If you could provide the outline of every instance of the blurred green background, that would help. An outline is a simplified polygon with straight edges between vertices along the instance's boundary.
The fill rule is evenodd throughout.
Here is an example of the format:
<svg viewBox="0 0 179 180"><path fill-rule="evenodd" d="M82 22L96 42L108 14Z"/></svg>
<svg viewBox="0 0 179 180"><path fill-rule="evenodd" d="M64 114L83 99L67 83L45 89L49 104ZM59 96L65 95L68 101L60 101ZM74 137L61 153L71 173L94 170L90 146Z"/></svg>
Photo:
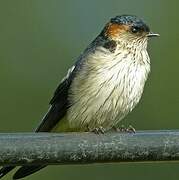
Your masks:
<svg viewBox="0 0 179 180"><path fill-rule="evenodd" d="M44 114L48 108L48 103L57 85L83 49L88 45L101 30L106 22L113 16L123 14L134 14L144 18L154 32L162 34L160 38L151 40L149 44L149 50L151 58L152 70L150 77L145 88L145 92L141 101L137 108L121 123L127 125L131 124L137 129L179 129L178 113L179 99L179 53L178 49L179 35L179 16L178 11L179 1L175 0L152 0L148 1L140 0L131 1L127 0L102 0L98 1L94 0L87 1L81 0L67 1L53 0L49 1L45 0L1 0L0 5L0 103L0 132L23 132L32 131ZM130 164L117 164L78 166L51 166L25 179L37 180L41 179L45 180L52 179L69 180L67 179L80 180L99 180L120 179L125 180L130 179L134 180L169 179L171 180L179 178L179 163L132 163ZM11 174L3 179L10 179Z"/></svg>

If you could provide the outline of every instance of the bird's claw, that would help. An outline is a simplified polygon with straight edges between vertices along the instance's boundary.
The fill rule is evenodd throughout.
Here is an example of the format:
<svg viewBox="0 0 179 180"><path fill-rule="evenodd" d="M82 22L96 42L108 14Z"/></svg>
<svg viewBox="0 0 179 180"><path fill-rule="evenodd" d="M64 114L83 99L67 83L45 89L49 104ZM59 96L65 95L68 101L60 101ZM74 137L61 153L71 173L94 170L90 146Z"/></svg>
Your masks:
<svg viewBox="0 0 179 180"><path fill-rule="evenodd" d="M90 131L93 132L96 134L104 134L105 133L105 129L104 128L100 126L101 127L96 128Z"/></svg>
<svg viewBox="0 0 179 180"><path fill-rule="evenodd" d="M121 127L114 127L114 130L118 132L124 132L131 133L135 133L136 132L135 128L130 125L129 124L129 128L128 126L127 128L122 125Z"/></svg>

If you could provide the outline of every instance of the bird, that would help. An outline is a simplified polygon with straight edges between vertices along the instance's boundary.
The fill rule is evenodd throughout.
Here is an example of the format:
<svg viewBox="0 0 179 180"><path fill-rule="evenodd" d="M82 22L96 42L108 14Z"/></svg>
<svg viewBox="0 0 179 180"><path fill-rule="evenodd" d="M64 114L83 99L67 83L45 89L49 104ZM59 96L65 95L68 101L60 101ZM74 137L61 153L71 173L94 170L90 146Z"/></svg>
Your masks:
<svg viewBox="0 0 179 180"><path fill-rule="evenodd" d="M149 26L140 18L134 15L118 15L118 16L111 18L99 34L86 48L77 59L73 66L68 71L66 76L62 80L56 90L50 102L50 108L34 132L97 132L101 131L105 132L114 128L118 127L119 122L130 112L131 112L138 103L143 93L144 87L150 71L150 60L147 49L148 40L152 37L156 37L160 35L152 32L151 33ZM35 165L31 166L21 166L14 175L12 179L19 179L29 175L45 167L41 165ZM16 166L4 166L0 171L0 178L2 177L12 170Z"/></svg>

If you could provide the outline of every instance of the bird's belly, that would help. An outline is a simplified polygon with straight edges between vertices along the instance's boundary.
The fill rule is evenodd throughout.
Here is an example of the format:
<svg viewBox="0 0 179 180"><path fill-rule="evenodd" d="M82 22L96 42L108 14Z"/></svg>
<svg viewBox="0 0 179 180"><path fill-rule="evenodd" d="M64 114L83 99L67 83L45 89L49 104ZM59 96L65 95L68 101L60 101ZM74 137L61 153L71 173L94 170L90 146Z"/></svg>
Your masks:
<svg viewBox="0 0 179 180"><path fill-rule="evenodd" d="M115 75L111 78L107 77L108 79L98 77L98 79L91 79L91 83L88 79L88 83L83 83L82 82L83 86L79 86L78 90L72 90L76 93L71 96L72 104L67 113L67 120L71 128L84 130L84 131L101 127L108 129L112 128L114 126L132 110L138 102L141 96L143 88L140 84L140 80L135 81L132 83L133 87L129 86L127 81L124 77L118 78Z"/></svg>
<svg viewBox="0 0 179 180"><path fill-rule="evenodd" d="M109 129L114 126L132 110L140 100L143 90L144 85L150 70L150 64L142 61L149 58L146 52L142 52L138 54L135 54L138 57L134 57L134 54L129 54L129 51L119 52L114 55L99 51L98 53L92 53L84 60L82 66L81 64L80 70L76 73L72 83L68 92L68 97L69 107L66 114L64 122L66 126L70 129L77 129L83 131L87 131L92 130L96 128L102 127L106 129ZM138 61L135 59L138 58Z"/></svg>

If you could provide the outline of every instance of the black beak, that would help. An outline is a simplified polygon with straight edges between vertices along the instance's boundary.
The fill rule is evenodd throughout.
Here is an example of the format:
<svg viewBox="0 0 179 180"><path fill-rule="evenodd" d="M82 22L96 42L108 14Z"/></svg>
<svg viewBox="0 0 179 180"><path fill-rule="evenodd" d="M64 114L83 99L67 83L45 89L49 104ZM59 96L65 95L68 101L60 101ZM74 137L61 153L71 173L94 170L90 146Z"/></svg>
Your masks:
<svg viewBox="0 0 179 180"><path fill-rule="evenodd" d="M151 32L150 31L147 35L147 37L159 37L161 35Z"/></svg>

